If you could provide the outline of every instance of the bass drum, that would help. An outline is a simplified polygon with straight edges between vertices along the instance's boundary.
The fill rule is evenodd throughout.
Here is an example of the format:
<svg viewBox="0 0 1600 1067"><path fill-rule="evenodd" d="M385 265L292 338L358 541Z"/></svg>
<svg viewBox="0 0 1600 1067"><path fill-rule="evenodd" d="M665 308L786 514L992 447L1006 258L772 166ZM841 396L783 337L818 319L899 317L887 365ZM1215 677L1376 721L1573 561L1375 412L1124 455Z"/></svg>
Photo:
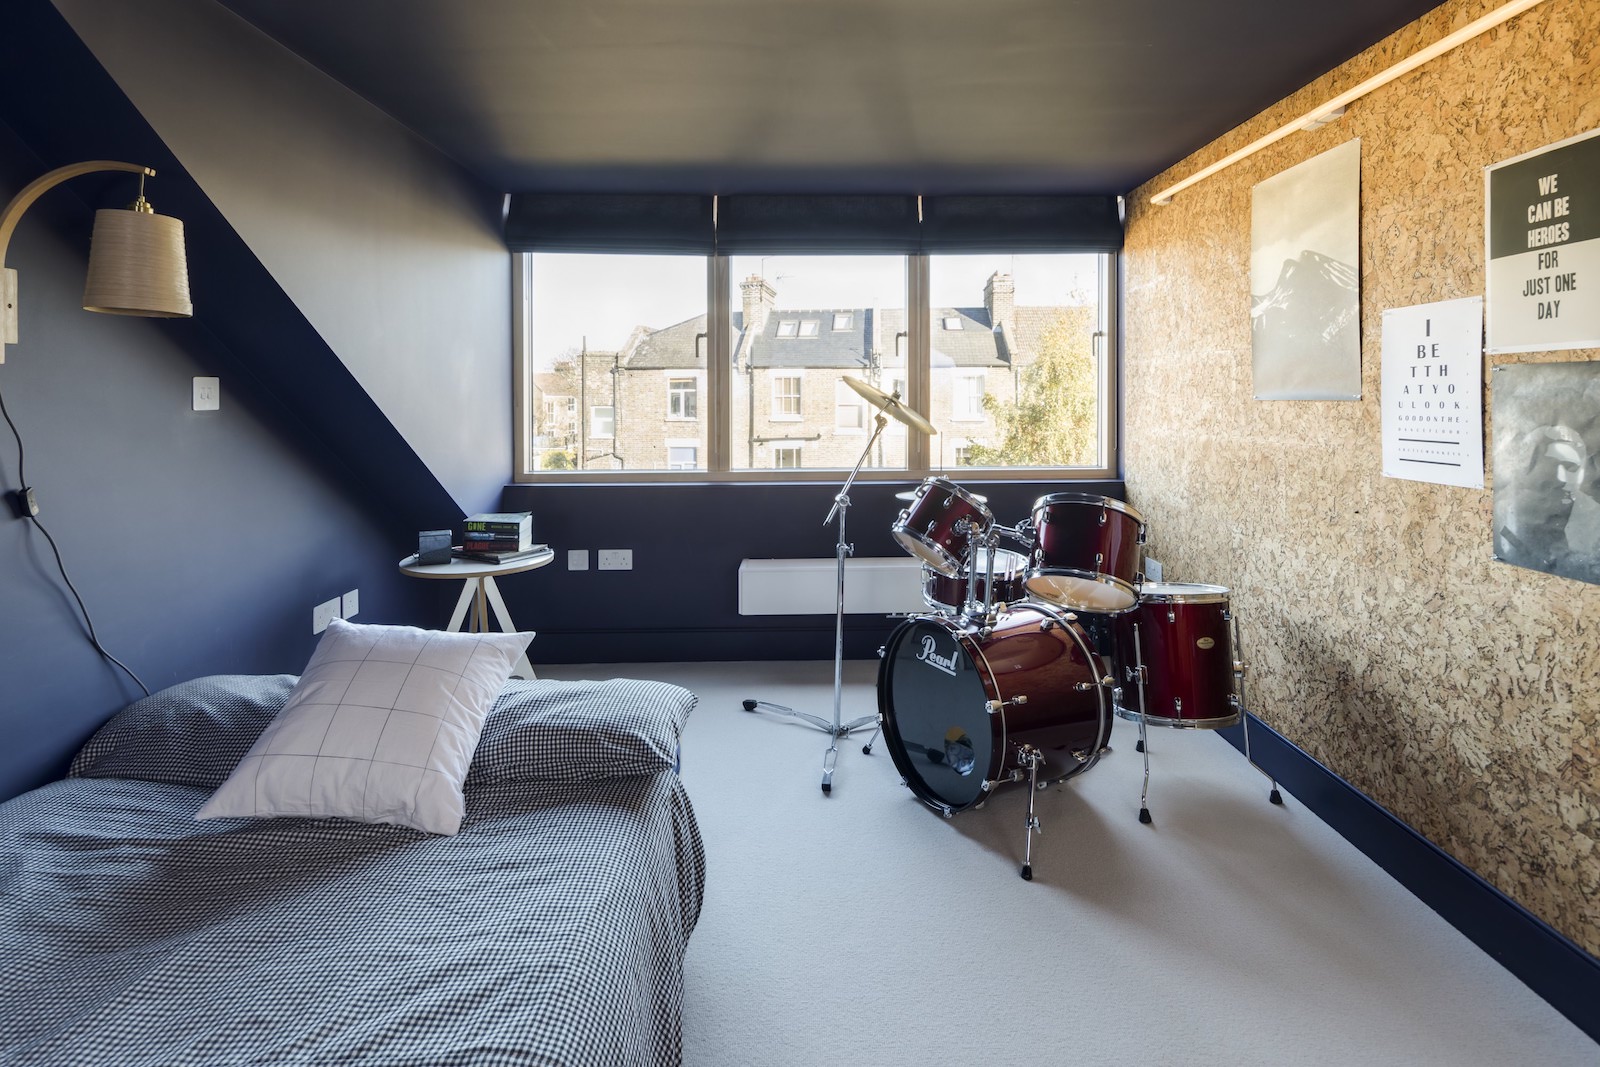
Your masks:
<svg viewBox="0 0 1600 1067"><path fill-rule="evenodd" d="M1092 767L1109 741L1112 723L1107 678L1078 624L1048 605L1021 604L999 615L988 638L971 620L952 616L914 616L899 625L886 644L878 678L879 709L886 745L907 786L926 804L948 815L980 804L997 785L1027 778L1021 751L1030 746L1044 755L1039 784L1063 780Z"/></svg>

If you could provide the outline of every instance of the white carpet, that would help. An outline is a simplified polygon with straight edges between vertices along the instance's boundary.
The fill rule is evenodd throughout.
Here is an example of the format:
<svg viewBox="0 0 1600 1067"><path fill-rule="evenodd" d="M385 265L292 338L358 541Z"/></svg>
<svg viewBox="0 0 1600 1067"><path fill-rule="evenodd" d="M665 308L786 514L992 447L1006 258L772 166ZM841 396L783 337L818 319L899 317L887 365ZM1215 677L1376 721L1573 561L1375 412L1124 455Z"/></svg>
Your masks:
<svg viewBox="0 0 1600 1067"><path fill-rule="evenodd" d="M832 718L832 662L560 666L540 670L551 678L644 677L680 683L701 697L685 737L683 776L703 828L709 865L706 903L686 961L685 1064L691 1067L810 1065L1115 1065L1490 1064L1595 1065L1600 1048L1288 795L1282 808L1267 803L1269 783L1223 740L1210 732L1152 730L1151 826L1136 821L1142 765L1134 724L1116 720L1112 754L1084 773L1039 795L1032 883L1019 878L1028 790L1004 786L985 807L946 819L912 798L881 740L870 757L860 751L871 729L843 740L831 797L819 790L825 733L740 707L744 697L760 698ZM847 662L843 719L876 713L876 662Z"/></svg>

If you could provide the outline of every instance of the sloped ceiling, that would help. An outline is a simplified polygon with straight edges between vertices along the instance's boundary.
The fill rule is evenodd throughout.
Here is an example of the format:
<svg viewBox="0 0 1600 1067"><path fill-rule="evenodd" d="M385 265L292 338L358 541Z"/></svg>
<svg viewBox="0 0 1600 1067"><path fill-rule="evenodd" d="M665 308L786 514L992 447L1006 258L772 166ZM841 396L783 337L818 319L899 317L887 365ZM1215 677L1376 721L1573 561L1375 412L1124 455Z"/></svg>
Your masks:
<svg viewBox="0 0 1600 1067"><path fill-rule="evenodd" d="M969 193L1016 191L1124 193L1436 5L1436 0L1209 0L543 0L219 0L227 7L402 122L497 188L508 191L860 192Z"/></svg>

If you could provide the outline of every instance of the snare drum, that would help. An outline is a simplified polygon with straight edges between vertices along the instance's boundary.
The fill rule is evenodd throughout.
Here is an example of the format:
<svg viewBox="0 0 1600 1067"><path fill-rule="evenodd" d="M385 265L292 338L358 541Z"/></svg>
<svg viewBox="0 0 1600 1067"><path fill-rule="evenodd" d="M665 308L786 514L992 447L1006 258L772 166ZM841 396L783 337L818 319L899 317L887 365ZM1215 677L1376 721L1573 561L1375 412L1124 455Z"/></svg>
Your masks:
<svg viewBox="0 0 1600 1067"><path fill-rule="evenodd" d="M905 549L941 574L952 577L959 576L965 568L969 547L975 539L986 536L993 525L994 517L981 498L942 478L930 477L923 482L909 506L901 512L891 529L893 535Z"/></svg>
<svg viewBox="0 0 1600 1067"><path fill-rule="evenodd" d="M999 784L1027 779L1023 749L1032 748L1044 754L1039 785L1073 776L1093 766L1109 739L1113 718L1100 664L1070 616L1047 605L1024 604L1000 614L988 636L966 619L948 616L918 616L905 620L887 641L878 677L878 700L885 741L898 770L916 797L945 815L976 806Z"/></svg>
<svg viewBox="0 0 1600 1067"><path fill-rule="evenodd" d="M1116 613L1132 607L1138 601L1137 586L1141 580L1146 526L1140 513L1127 503L1106 497L1080 493L1057 493L1037 499L1031 514L1035 543L1025 588L1039 599L1073 609Z"/></svg>
<svg viewBox="0 0 1600 1067"><path fill-rule="evenodd" d="M986 588L993 587L992 605L998 606L1022 600L1025 594L1023 583L1027 560L1021 553L1005 550L995 550L992 577L979 573L971 598L981 608L985 600ZM968 600L969 580L965 573L957 577L946 576L924 563L923 568L923 599L930 608L941 613L961 613ZM987 550L980 550L977 555L981 565L987 558Z"/></svg>
<svg viewBox="0 0 1600 1067"><path fill-rule="evenodd" d="M1118 716L1137 721L1142 707L1136 667L1141 657L1145 668L1143 711L1148 725L1164 727L1214 729L1237 724L1242 711L1235 690L1235 666L1230 629L1229 589L1214 584L1144 583L1137 608L1114 616L1114 676L1119 687L1115 707Z"/></svg>

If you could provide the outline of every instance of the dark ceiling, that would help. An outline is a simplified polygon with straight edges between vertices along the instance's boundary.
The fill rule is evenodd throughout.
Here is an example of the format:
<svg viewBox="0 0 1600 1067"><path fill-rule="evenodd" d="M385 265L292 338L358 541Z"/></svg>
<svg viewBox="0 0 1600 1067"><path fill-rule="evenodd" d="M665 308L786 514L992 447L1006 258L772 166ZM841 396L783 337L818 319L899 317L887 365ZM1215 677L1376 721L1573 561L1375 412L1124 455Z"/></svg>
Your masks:
<svg viewBox="0 0 1600 1067"><path fill-rule="evenodd" d="M427 139L495 188L506 191L796 192L1126 192L1433 7L1439 0L793 0L223 0L227 7Z"/></svg>

